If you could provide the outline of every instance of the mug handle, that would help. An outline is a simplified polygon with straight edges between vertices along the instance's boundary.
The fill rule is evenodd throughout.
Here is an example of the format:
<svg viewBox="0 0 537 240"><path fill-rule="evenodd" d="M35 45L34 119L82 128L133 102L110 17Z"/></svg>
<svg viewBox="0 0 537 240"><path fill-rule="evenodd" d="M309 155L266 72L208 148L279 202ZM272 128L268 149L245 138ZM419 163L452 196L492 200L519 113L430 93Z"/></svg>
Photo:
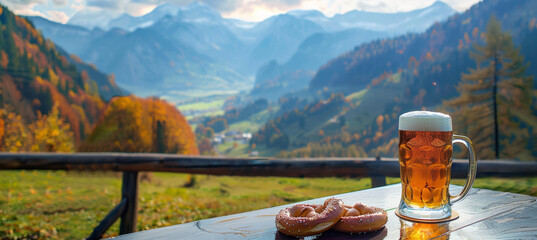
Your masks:
<svg viewBox="0 0 537 240"><path fill-rule="evenodd" d="M477 163L476 154L473 145L471 141L468 137L459 135L453 135L453 139L452 144L459 143L464 144L468 150L469 154L468 159L469 157L469 167L467 180L465 185L461 193L455 196L450 196L450 204L453 204L464 199L468 193L472 186L475 179L477 168Z"/></svg>

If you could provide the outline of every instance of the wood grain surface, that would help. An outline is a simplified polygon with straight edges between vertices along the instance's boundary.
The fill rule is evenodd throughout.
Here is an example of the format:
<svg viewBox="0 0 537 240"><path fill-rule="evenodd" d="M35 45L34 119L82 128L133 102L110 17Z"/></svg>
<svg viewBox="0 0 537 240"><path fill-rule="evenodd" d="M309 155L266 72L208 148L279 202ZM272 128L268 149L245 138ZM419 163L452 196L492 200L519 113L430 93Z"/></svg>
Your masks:
<svg viewBox="0 0 537 240"><path fill-rule="evenodd" d="M313 177L363 177L378 176L399 177L400 166L398 160L394 158L382 158L380 162L373 158L318 158L310 159L306 158L292 159L258 158L228 158L204 156L189 156L170 154L133 153L0 153L0 170L18 170L22 169L35 170L72 170L95 171L140 171L173 172L216 175L255 176ZM533 176L537 175L537 162L523 162L492 160L478 160L477 176L493 176L508 177ZM452 178L467 178L468 160L454 160L452 166Z"/></svg>
<svg viewBox="0 0 537 240"><path fill-rule="evenodd" d="M460 214L460 218L451 222L439 224L433 224L415 223L399 219L393 212L399 203L401 191L401 184L396 184L387 186L337 195L334 196L341 199L347 204L361 202L365 204L384 208L388 213L388 221L385 227L377 232L366 234L347 234L329 231L318 236L306 237L306 239L434 239L537 239L537 198L529 196L482 189L472 189L466 199L453 205L453 209ZM278 233L275 226L275 215L282 209L291 205L285 205L265 209L209 219L157 229L128 234L117 237L117 239L297 239ZM327 197L301 202L311 204L318 204L323 202ZM451 185L450 191L454 196L462 187Z"/></svg>

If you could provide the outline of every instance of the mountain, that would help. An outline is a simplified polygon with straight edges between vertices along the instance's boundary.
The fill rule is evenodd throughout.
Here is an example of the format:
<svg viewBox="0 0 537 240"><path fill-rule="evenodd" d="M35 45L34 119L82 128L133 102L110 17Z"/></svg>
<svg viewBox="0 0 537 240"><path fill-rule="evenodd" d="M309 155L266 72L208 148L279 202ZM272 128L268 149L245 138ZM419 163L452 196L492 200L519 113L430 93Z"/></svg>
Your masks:
<svg viewBox="0 0 537 240"><path fill-rule="evenodd" d="M170 3L166 3L157 7L149 13L145 15L138 17L134 17L128 14L123 14L117 18L113 19L108 23L104 29L108 30L114 28L119 28L130 31L133 31L137 28L141 28L150 26L164 17L168 15L175 15L179 10L179 6L175 4Z"/></svg>
<svg viewBox="0 0 537 240"><path fill-rule="evenodd" d="M216 64L212 60L189 47L169 40L151 28L144 28L131 32L127 32L114 28L101 38L94 40L80 57L89 61L97 63L96 65L106 71L116 73L116 78L119 84L132 91L142 95L167 95L171 91L186 92L191 91L237 89L245 89L244 85L248 80L229 68Z"/></svg>
<svg viewBox="0 0 537 240"><path fill-rule="evenodd" d="M69 55L66 51L60 48L57 48L58 52L64 56L65 56L67 60L77 68L77 70L84 74L87 74L89 78L93 80L98 85L99 94L103 100L108 101L112 98L116 96L122 96L129 95L129 92L121 88L116 84L115 80L115 76L112 74L107 75L99 70L95 65L86 63L77 56L72 54Z"/></svg>
<svg viewBox="0 0 537 240"><path fill-rule="evenodd" d="M110 22L114 19L118 17L118 13L110 10L84 9L77 12L68 20L67 24L71 25L80 26L89 29L99 28L103 29L107 29Z"/></svg>
<svg viewBox="0 0 537 240"><path fill-rule="evenodd" d="M58 24L36 17L31 18L44 35L83 60L92 63L107 73L114 73L117 82L130 91L144 96L157 95L175 99L180 99L199 94L234 93L252 88L254 75L263 76L256 71L263 65L273 60L281 65L280 72L285 75L276 79L259 78L255 84L261 86L282 80L277 86L293 86L293 90L297 90L305 86L311 72L317 69L321 64L363 42L410 30L419 30L430 24L451 14L454 11L445 4L437 3L428 8L407 13L395 13L391 14L379 13L355 12L328 17L316 10L295 10L285 14L276 15L258 23L245 22L240 20L223 18L218 11L203 3L195 1L185 6L170 4L162 4L146 15L136 17L128 15L117 16L110 14L101 18L91 17L99 12L89 10L78 13L66 24ZM362 21L372 26L383 25L380 32L356 25L356 21ZM276 98L275 92L267 94ZM397 22L386 21L386 18Z"/></svg>
<svg viewBox="0 0 537 240"><path fill-rule="evenodd" d="M434 91L442 91L446 97L454 93L455 81L451 78L459 79L459 74L465 71L467 67L476 65L468 57L469 46L473 43L480 42L482 34L491 15L506 16L501 19L503 28L509 30L518 44L521 32L525 32L529 23L536 14L532 9L536 9L536 4L530 1L520 1L510 6L506 1L489 0L475 5L464 13L453 16L444 22L435 24L425 32L420 34L411 34L387 40L380 40L359 46L353 50L330 61L320 69L310 83L310 88L314 90L326 87L353 90L360 89L366 86L374 79L385 73L396 73L401 70L409 70L417 73L412 76L418 82L428 86L432 90L430 86L431 81L450 87L438 88ZM446 70L457 74L447 77Z"/></svg>
<svg viewBox="0 0 537 240"><path fill-rule="evenodd" d="M185 11L182 11L177 14L181 16L167 16L161 19L149 28L158 32L167 39L174 42L180 43L185 46L189 46L197 52L206 56L217 63L230 68L238 69L245 61L241 54L237 54L244 50L246 47L219 19L221 19L220 15L212 14L206 16L200 15L195 19L191 17L187 18L180 14ZM214 19L212 20L203 20L201 19Z"/></svg>
<svg viewBox="0 0 537 240"><path fill-rule="evenodd" d="M258 73L258 79L264 78L267 79L255 84L254 88L250 91L250 95L256 98L266 99L270 101L276 101L281 97L288 93L293 93L302 89L306 88L309 81L314 75L316 71L310 71L298 70L293 72L289 71L283 72L282 73L271 69L277 67L277 63L273 61L268 64L261 67ZM268 76L260 77L264 74L273 74L273 77Z"/></svg>
<svg viewBox="0 0 537 240"><path fill-rule="evenodd" d="M294 10L287 13L296 17L314 22L322 27L328 32L335 32L350 29L360 29L391 33L393 36L410 32L420 32L426 30L434 22L443 20L457 12L447 4L441 1L436 1L431 6L407 12L385 13L360 11L358 10L352 10L343 14L337 14L332 17L326 17L322 12L315 10Z"/></svg>
<svg viewBox="0 0 537 240"><path fill-rule="evenodd" d="M78 56L85 61L94 63L98 68L109 73L114 73L116 82L128 90L142 96L171 96L176 99L188 97L189 93L194 89L199 93L208 90L214 91L244 89L249 88L248 80L228 67L216 63L210 58L198 52L178 39L173 38L173 33L167 34L166 23L171 20L169 16L159 21L153 28L139 28L132 32L117 28L106 31L98 29L90 30L78 27L66 25L61 25L39 18L33 18L45 33L45 36L49 37L60 44L65 44L67 50ZM184 23L186 28L192 27L188 23ZM72 44L81 42L84 44Z"/></svg>
<svg viewBox="0 0 537 240"><path fill-rule="evenodd" d="M381 155L391 156L397 154L397 126L398 116L404 112L421 109L436 109L442 102L459 94L456 87L460 82L461 74L468 73L468 68L476 68L476 62L470 58L473 43L482 44L487 24L491 16L499 16L503 29L512 35L515 45L520 48L525 60L533 65L537 57L537 50L535 43L537 39L537 2L528 0L515 2L503 0L486 0L475 5L463 13L454 15L445 21L435 24L423 33L415 33L393 38L374 41L357 46L352 50L328 62L318 70L309 85L310 105L286 112L262 126L251 142L261 149L273 149L268 153L285 149L290 151L282 156L295 156L300 152L310 152L313 143L318 149L339 147L336 156L346 156L349 147L358 146L364 150L368 156ZM270 139L287 138L289 143L286 147L271 142ZM537 76L537 68L529 67L525 74Z"/></svg>
<svg viewBox="0 0 537 240"><path fill-rule="evenodd" d="M434 22L443 20L447 17L456 13L456 11L444 2L436 1L430 6L425 8L407 12L387 13L379 13L360 11L356 10L350 11L344 14L336 14L325 26L330 28L336 31L339 30L351 28L356 28L394 33L393 36L410 32L418 32L426 30Z"/></svg>
<svg viewBox="0 0 537 240"><path fill-rule="evenodd" d="M98 29L91 31L81 27L61 24L60 23L52 22L44 18L37 16L33 16L31 17L25 17L33 22L32 23L41 27L41 31L44 32L54 34L61 41L58 43L64 47L57 49L61 55L65 56L70 63L75 65L80 71L86 71L89 75L99 86L100 95L107 101L113 96L126 95L126 91L118 87L115 83L115 76L103 73L94 65L88 64L86 63L76 55L68 53L82 45L91 43L91 39L101 36L104 32ZM86 36L83 38L79 37L81 36Z"/></svg>
<svg viewBox="0 0 537 240"><path fill-rule="evenodd" d="M255 97L260 97L258 94L264 91L278 91L278 94L303 89L311 80L303 77L299 79L292 79L280 75L290 76L297 72L315 71L329 60L365 42L405 33L410 31L415 32L423 31L437 21L443 20L455 13L451 6L439 1L428 7L409 12L395 13L377 13L357 11L352 11L329 18L318 11L312 10L295 10L287 14L309 20L321 25L326 30L312 35L305 39L288 61L277 61L275 66L273 62L264 63L271 66L272 72L267 72L267 67L263 66L257 71L254 88L251 93ZM279 86L289 86L290 80L296 88L267 88L266 85ZM265 93L264 96L271 95L274 99L279 96L275 92ZM279 82L281 80L286 82Z"/></svg>
<svg viewBox="0 0 537 240"><path fill-rule="evenodd" d="M45 37L50 39L67 51L69 53L75 54L79 54L84 47L88 45L95 39L101 37L105 34L105 31L98 28L93 30L89 30L86 28L75 25L57 23L41 17L37 16L28 16L27 19L31 20L36 27L40 30Z"/></svg>
<svg viewBox="0 0 537 240"><path fill-rule="evenodd" d="M257 97L267 97L271 100L275 100L286 93L300 90L307 87L316 70L329 59L333 58L357 45L376 38L388 37L387 33L358 29L350 29L337 32L323 33L314 34L304 40L293 55L287 62L280 64L273 60L260 67L257 73L254 87L251 92L251 95Z"/></svg>
<svg viewBox="0 0 537 240"><path fill-rule="evenodd" d="M69 124L77 144L87 135L98 119L105 107L104 96L123 94L121 90L115 84L112 79L101 73L96 69L75 58L64 55L65 53L51 41L44 38L34 27L31 21L16 15L1 5L0 12L0 72L0 89L1 93L0 104L2 110L20 116L19 121L29 124L37 120L43 114L49 114L53 108L57 109L61 118ZM27 141L23 139L19 141Z"/></svg>
<svg viewBox="0 0 537 240"><path fill-rule="evenodd" d="M254 47L249 57L251 59L254 70L255 69L265 62L273 59L281 62L287 60L297 49L301 41L313 34L323 31L322 27L311 21L294 17L286 14L282 14L268 19L258 24L254 29L263 33L260 34L260 40Z"/></svg>

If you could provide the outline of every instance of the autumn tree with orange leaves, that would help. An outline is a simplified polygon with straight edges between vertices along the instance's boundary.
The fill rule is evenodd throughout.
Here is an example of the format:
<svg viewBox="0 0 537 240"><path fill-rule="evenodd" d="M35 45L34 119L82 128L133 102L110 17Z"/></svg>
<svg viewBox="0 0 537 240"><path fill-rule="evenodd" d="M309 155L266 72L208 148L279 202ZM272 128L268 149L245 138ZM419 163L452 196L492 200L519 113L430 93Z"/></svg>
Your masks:
<svg viewBox="0 0 537 240"><path fill-rule="evenodd" d="M79 151L88 152L151 152L172 153L194 155L199 154L194 134L191 129L186 120L176 108L163 100L152 98L143 99L133 96L126 97L117 97L112 99L105 113L103 118L94 129L85 143L80 146Z"/></svg>
<svg viewBox="0 0 537 240"><path fill-rule="evenodd" d="M0 151L19 152L74 152L74 142L73 133L70 128L69 124L65 123L61 118L57 107L53 107L50 113L44 115L38 112L38 117L36 121L29 124L25 123L21 116L3 109L0 110Z"/></svg>

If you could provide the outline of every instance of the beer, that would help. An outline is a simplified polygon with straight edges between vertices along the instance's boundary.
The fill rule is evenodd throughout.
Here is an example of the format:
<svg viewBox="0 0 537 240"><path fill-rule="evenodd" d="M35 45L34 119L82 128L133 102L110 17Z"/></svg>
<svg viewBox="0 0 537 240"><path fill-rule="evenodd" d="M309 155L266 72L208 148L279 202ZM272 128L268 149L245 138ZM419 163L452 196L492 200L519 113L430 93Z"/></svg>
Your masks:
<svg viewBox="0 0 537 240"><path fill-rule="evenodd" d="M426 239L449 240L449 234L445 234L449 231L449 222L439 223L422 223L403 220L400 220L401 225L400 230L400 240Z"/></svg>
<svg viewBox="0 0 537 240"><path fill-rule="evenodd" d="M402 184L403 194L402 192L403 199L409 206L423 208L421 207L435 208L440 207L448 203L448 190L450 179L450 175L452 155L452 131L411 131L399 130L400 139L399 150L400 173Z"/></svg>
<svg viewBox="0 0 537 240"><path fill-rule="evenodd" d="M423 111L416 111L402 114L399 119L399 152L400 174L402 185L401 201L396 214L402 217L431 220L448 219L451 215L451 204L461 200L467 195L474 181L477 165L474 149L470 139L463 136L453 135L451 117L442 113ZM459 195L450 197L449 186L451 174L453 143L460 143L465 145L469 152L469 172L467 182Z"/></svg>

